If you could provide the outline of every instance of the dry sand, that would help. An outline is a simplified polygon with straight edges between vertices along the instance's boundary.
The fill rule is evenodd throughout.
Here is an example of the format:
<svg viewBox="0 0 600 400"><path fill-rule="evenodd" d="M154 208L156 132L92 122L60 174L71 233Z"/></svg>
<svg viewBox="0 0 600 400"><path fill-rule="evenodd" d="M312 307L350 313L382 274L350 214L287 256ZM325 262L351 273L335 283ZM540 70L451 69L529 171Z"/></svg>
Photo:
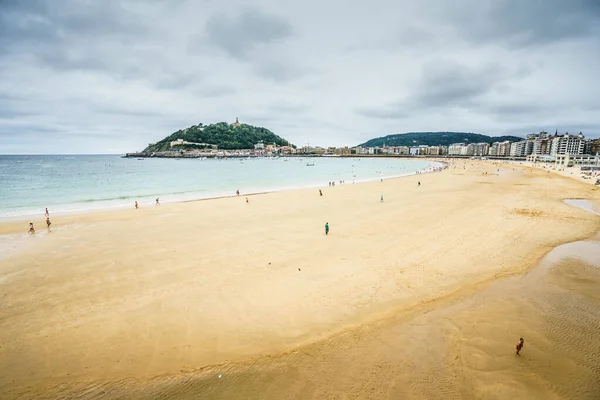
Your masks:
<svg viewBox="0 0 600 400"><path fill-rule="evenodd" d="M53 218L54 233L16 239L2 259L0 323L0 398L199 398L317 398L391 398L599 398L600 367L597 332L600 301L592 288L600 282L596 268L576 260L555 268L540 280L502 279L528 272L553 246L594 236L600 226L600 218L561 202L568 197L600 200L600 189L553 174L505 164L458 161L450 169L438 173L323 189L292 191L251 196L248 204L240 197ZM15 235L27 229L27 220L0 223L0 234ZM514 346L521 335L526 339L522 358L514 356ZM325 221L331 225L330 236L323 235Z"/></svg>

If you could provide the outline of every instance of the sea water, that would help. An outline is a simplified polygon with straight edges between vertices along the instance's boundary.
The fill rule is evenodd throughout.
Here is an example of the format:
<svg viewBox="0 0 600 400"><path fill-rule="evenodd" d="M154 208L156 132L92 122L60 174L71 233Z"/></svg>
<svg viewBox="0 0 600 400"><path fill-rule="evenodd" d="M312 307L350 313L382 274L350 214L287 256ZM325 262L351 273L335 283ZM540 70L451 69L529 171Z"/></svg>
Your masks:
<svg viewBox="0 0 600 400"><path fill-rule="evenodd" d="M369 180L413 174L440 165L423 160L412 160L393 158L353 158L331 157L305 158L293 157L230 159L206 159L122 158L118 155L50 155L12 156L0 155L0 218L41 214L46 206L54 213L131 206L134 201L153 204L158 197L162 203L232 195L238 190L243 194L303 187L327 186L329 181L343 181L347 184Z"/></svg>

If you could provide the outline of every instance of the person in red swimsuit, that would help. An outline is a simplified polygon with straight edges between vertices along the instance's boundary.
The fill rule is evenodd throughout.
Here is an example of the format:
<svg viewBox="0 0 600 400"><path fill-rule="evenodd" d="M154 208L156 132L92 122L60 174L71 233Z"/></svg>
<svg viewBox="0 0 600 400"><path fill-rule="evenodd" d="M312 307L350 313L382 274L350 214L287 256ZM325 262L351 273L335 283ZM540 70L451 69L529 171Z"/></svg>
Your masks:
<svg viewBox="0 0 600 400"><path fill-rule="evenodd" d="M524 343L524 339L522 338L520 338L519 342L516 346L516 355L519 356L520 356L520 352L523 347Z"/></svg>

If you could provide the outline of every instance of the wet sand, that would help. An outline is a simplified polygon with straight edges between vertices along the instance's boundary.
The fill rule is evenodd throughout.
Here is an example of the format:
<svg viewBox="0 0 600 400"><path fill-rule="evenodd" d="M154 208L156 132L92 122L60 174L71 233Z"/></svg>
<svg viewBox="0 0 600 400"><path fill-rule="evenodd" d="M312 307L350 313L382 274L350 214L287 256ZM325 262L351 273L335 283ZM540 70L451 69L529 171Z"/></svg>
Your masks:
<svg viewBox="0 0 600 400"><path fill-rule="evenodd" d="M600 329L600 262L592 265L578 259L570 249L563 259L542 267L534 274L511 278L494 284L472 296L457 301L454 296L439 300L441 304L429 304L362 327L344 332L331 338L279 356L262 358L181 376L177 380L157 379L142 392L128 392L135 398L151 394L157 398L266 399L299 398L332 399L338 398L363 399L600 399L600 341L597 334ZM520 336L526 339L520 356L515 356L515 346ZM595 251L600 250L600 242L595 241Z"/></svg>
<svg viewBox="0 0 600 400"><path fill-rule="evenodd" d="M600 218L561 202L567 198L600 199L598 189L556 175L509 166L467 161L440 173L325 189L323 198L314 189L252 196L248 205L238 198L66 217L53 223L66 228L36 240L27 250L9 252L2 264L3 299L0 318L0 397L161 398L595 398L598 379L598 339L588 333L597 327L599 304L590 292L597 283L596 269L581 261L568 261L569 268L558 268L536 281L525 276L551 248L564 243L588 238L598 231ZM526 340L522 358L514 356L514 346L521 335ZM1 225L2 233L15 233L21 227L16 221ZM325 238L322 225L331 223L331 236Z"/></svg>

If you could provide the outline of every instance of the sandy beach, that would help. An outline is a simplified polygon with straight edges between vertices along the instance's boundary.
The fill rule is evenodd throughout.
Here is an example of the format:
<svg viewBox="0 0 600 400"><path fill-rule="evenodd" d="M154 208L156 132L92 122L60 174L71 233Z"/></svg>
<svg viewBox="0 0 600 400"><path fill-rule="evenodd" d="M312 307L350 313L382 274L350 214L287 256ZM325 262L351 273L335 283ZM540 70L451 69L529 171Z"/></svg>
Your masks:
<svg viewBox="0 0 600 400"><path fill-rule="evenodd" d="M0 235L13 238L0 259L0 398L68 398L347 399L435 399L464 398L507 399L600 399L600 324L599 269L588 261L569 258L549 267L543 275L530 274L550 250L565 243L584 240L598 241L600 217L563 203L564 199L588 199L600 205L600 187L542 170L502 163L456 160L446 171L374 182L323 188L321 197L317 189L288 191L237 197L54 217L52 234L45 233L42 215L35 222L39 235L24 238L28 221L0 222ZM516 357L513 350L520 336L526 339L522 357ZM328 222L332 231L326 237L324 223Z"/></svg>

